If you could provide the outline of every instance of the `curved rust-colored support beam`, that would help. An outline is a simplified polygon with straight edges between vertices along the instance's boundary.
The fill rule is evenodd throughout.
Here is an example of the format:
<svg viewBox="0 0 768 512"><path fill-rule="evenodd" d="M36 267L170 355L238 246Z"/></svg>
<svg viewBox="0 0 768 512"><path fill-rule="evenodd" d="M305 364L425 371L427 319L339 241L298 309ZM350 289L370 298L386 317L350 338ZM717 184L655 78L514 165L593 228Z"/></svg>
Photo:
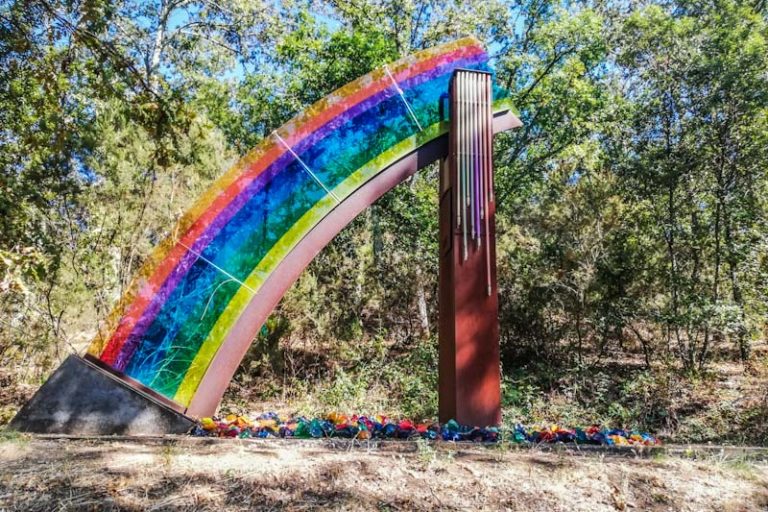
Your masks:
<svg viewBox="0 0 768 512"><path fill-rule="evenodd" d="M384 194L407 179L420 169L448 155L447 135L432 141L389 166L338 205L311 230L282 261L267 279L245 309L225 339L206 372L186 412L190 417L203 417L213 415L225 391L257 333L279 301L317 254L345 227L358 215ZM504 111L494 116L494 133L508 130L522 125L519 120L511 111Z"/></svg>

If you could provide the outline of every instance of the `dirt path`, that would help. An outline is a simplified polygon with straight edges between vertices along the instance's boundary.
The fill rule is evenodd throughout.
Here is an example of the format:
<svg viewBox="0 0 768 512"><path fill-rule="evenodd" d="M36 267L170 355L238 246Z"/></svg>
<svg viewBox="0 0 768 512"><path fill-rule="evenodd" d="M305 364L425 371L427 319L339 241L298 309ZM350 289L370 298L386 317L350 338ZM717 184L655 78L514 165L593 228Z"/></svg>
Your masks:
<svg viewBox="0 0 768 512"><path fill-rule="evenodd" d="M768 509L768 463L710 457L697 461L661 455L648 458L546 452L493 447L401 443L371 448L363 446L330 445L321 441L261 441L191 442L185 439L160 442L61 440L19 437L0 440L0 510L308 510L317 509L406 510L458 509L487 510L564 511L641 510L740 511Z"/></svg>

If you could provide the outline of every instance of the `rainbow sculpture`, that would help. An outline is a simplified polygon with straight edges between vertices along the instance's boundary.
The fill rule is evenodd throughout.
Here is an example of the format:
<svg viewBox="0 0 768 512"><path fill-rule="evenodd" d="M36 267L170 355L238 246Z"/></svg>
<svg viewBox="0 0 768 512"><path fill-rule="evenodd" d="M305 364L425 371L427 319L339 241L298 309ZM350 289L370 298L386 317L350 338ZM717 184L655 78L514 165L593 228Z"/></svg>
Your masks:
<svg viewBox="0 0 768 512"><path fill-rule="evenodd" d="M88 357L161 395L186 410L208 372L212 371L229 333L275 269L325 216L377 174L413 151L445 134L448 129L445 98L454 69L489 70L487 53L476 39L469 38L423 51L364 76L327 96L278 129L217 180L185 215L165 241L154 251L89 348ZM494 88L494 110L509 110L504 91Z"/></svg>

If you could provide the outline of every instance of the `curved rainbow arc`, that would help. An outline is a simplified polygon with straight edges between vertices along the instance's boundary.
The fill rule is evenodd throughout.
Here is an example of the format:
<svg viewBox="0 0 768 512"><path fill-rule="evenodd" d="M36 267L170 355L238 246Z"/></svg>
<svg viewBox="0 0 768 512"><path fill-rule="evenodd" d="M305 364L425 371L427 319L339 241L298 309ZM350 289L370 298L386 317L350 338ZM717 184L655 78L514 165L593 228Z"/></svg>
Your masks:
<svg viewBox="0 0 768 512"><path fill-rule="evenodd" d="M169 237L154 251L110 317L109 327L98 334L88 352L105 364L179 403L187 406L230 329L271 272L293 248L333 208L379 172L418 147L444 134L447 129L440 112L440 101L447 92L450 76L455 68L488 69L486 52L475 39L467 38L418 53L357 79L306 109L257 146L211 186L179 222ZM502 102L503 91L497 90L495 96Z"/></svg>

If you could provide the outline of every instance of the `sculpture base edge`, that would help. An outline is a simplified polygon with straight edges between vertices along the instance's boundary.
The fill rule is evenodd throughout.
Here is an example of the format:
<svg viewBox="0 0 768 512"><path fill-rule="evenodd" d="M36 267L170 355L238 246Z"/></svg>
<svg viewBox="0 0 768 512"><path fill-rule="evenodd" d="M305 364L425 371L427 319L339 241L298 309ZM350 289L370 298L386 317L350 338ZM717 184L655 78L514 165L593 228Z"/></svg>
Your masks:
<svg viewBox="0 0 768 512"><path fill-rule="evenodd" d="M103 369L76 355L70 355L39 389L17 414L10 424L10 429L31 433L82 435L157 435L186 433L194 424L194 420L176 411L148 395L139 391Z"/></svg>

